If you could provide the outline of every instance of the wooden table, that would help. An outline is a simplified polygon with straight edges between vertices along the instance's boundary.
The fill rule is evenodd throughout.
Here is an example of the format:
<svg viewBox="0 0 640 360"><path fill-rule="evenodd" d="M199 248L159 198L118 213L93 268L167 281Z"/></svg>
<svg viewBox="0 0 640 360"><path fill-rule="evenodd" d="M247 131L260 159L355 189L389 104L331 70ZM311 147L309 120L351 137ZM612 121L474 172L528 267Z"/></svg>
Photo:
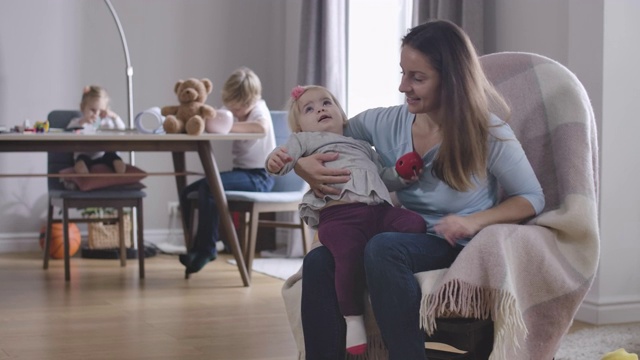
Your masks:
<svg viewBox="0 0 640 360"><path fill-rule="evenodd" d="M219 212L222 229L227 236L243 282L244 286L250 286L250 280L240 248L238 238L229 211L217 164L212 152L211 141L247 140L261 138L264 134L247 134L243 133L221 134L204 134L196 136L181 134L141 134L134 131L103 131L89 134L78 134L66 132L32 133L10 133L0 134L0 152L42 152L109 151L168 152L172 153L178 195L186 186L185 152L194 151L198 153L206 177L210 186ZM140 274L144 274L144 268L141 264Z"/></svg>

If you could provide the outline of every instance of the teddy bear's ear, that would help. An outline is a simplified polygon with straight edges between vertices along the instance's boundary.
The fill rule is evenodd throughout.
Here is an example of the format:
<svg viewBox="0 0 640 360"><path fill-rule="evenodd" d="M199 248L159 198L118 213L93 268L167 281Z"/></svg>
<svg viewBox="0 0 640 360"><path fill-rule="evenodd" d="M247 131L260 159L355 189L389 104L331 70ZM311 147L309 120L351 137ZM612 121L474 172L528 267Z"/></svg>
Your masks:
<svg viewBox="0 0 640 360"><path fill-rule="evenodd" d="M175 84L174 89L174 93L176 93L177 95L180 86L182 85L184 81L182 80L180 80Z"/></svg>
<svg viewBox="0 0 640 360"><path fill-rule="evenodd" d="M212 89L212 82L207 78L206 78L201 79L201 80L205 87L207 94L211 93Z"/></svg>

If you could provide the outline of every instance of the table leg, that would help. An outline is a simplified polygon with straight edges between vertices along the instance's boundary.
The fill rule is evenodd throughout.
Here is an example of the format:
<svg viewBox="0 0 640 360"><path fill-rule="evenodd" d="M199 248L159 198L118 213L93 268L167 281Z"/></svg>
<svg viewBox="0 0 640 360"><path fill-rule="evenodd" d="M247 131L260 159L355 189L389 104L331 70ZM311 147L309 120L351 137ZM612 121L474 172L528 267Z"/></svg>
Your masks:
<svg viewBox="0 0 640 360"><path fill-rule="evenodd" d="M210 141L198 141L198 153L203 166L204 171L219 212L221 224L228 241L230 245L240 273L243 281L244 286L250 286L250 281L244 259L240 248L238 239L228 207L228 204L224 192L216 162L213 156Z"/></svg>

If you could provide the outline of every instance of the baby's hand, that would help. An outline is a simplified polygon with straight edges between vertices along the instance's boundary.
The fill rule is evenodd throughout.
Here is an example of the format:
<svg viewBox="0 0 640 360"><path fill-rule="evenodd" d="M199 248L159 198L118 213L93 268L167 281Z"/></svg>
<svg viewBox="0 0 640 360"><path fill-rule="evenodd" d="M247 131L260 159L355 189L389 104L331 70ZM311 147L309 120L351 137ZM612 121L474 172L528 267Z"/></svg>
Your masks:
<svg viewBox="0 0 640 360"><path fill-rule="evenodd" d="M288 155L286 148L282 147L278 147L270 156L267 162L267 170L271 173L277 173L281 171L285 164L290 162L294 159Z"/></svg>
<svg viewBox="0 0 640 360"><path fill-rule="evenodd" d="M96 117L88 117L90 118L83 117L80 121L80 125L92 124L96 121Z"/></svg>

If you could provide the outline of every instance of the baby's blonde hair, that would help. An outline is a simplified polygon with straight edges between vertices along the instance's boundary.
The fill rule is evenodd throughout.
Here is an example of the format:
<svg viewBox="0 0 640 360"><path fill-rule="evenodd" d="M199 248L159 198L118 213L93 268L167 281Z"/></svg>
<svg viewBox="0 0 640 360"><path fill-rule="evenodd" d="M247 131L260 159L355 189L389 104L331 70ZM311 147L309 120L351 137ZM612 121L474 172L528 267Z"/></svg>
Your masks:
<svg viewBox="0 0 640 360"><path fill-rule="evenodd" d="M110 101L110 97L105 89L99 86L91 85L92 86L87 86L83 88L83 92L80 105L81 111L85 107L90 100L97 99L106 99L107 106Z"/></svg>
<svg viewBox="0 0 640 360"><path fill-rule="evenodd" d="M250 69L246 67L240 67L231 74L224 84L222 90L222 101L225 106L231 104L239 104L249 106L261 99L262 86L259 77Z"/></svg>
<svg viewBox="0 0 640 360"><path fill-rule="evenodd" d="M339 102L333 93L323 86L315 85L306 85L304 86L297 86L292 90L290 100L289 98L288 113L288 124L292 132L300 132L302 131L298 120L300 116L300 111L296 101L308 90L319 90L324 91L329 95L331 99L338 108L343 119L344 127L348 120L347 116Z"/></svg>

